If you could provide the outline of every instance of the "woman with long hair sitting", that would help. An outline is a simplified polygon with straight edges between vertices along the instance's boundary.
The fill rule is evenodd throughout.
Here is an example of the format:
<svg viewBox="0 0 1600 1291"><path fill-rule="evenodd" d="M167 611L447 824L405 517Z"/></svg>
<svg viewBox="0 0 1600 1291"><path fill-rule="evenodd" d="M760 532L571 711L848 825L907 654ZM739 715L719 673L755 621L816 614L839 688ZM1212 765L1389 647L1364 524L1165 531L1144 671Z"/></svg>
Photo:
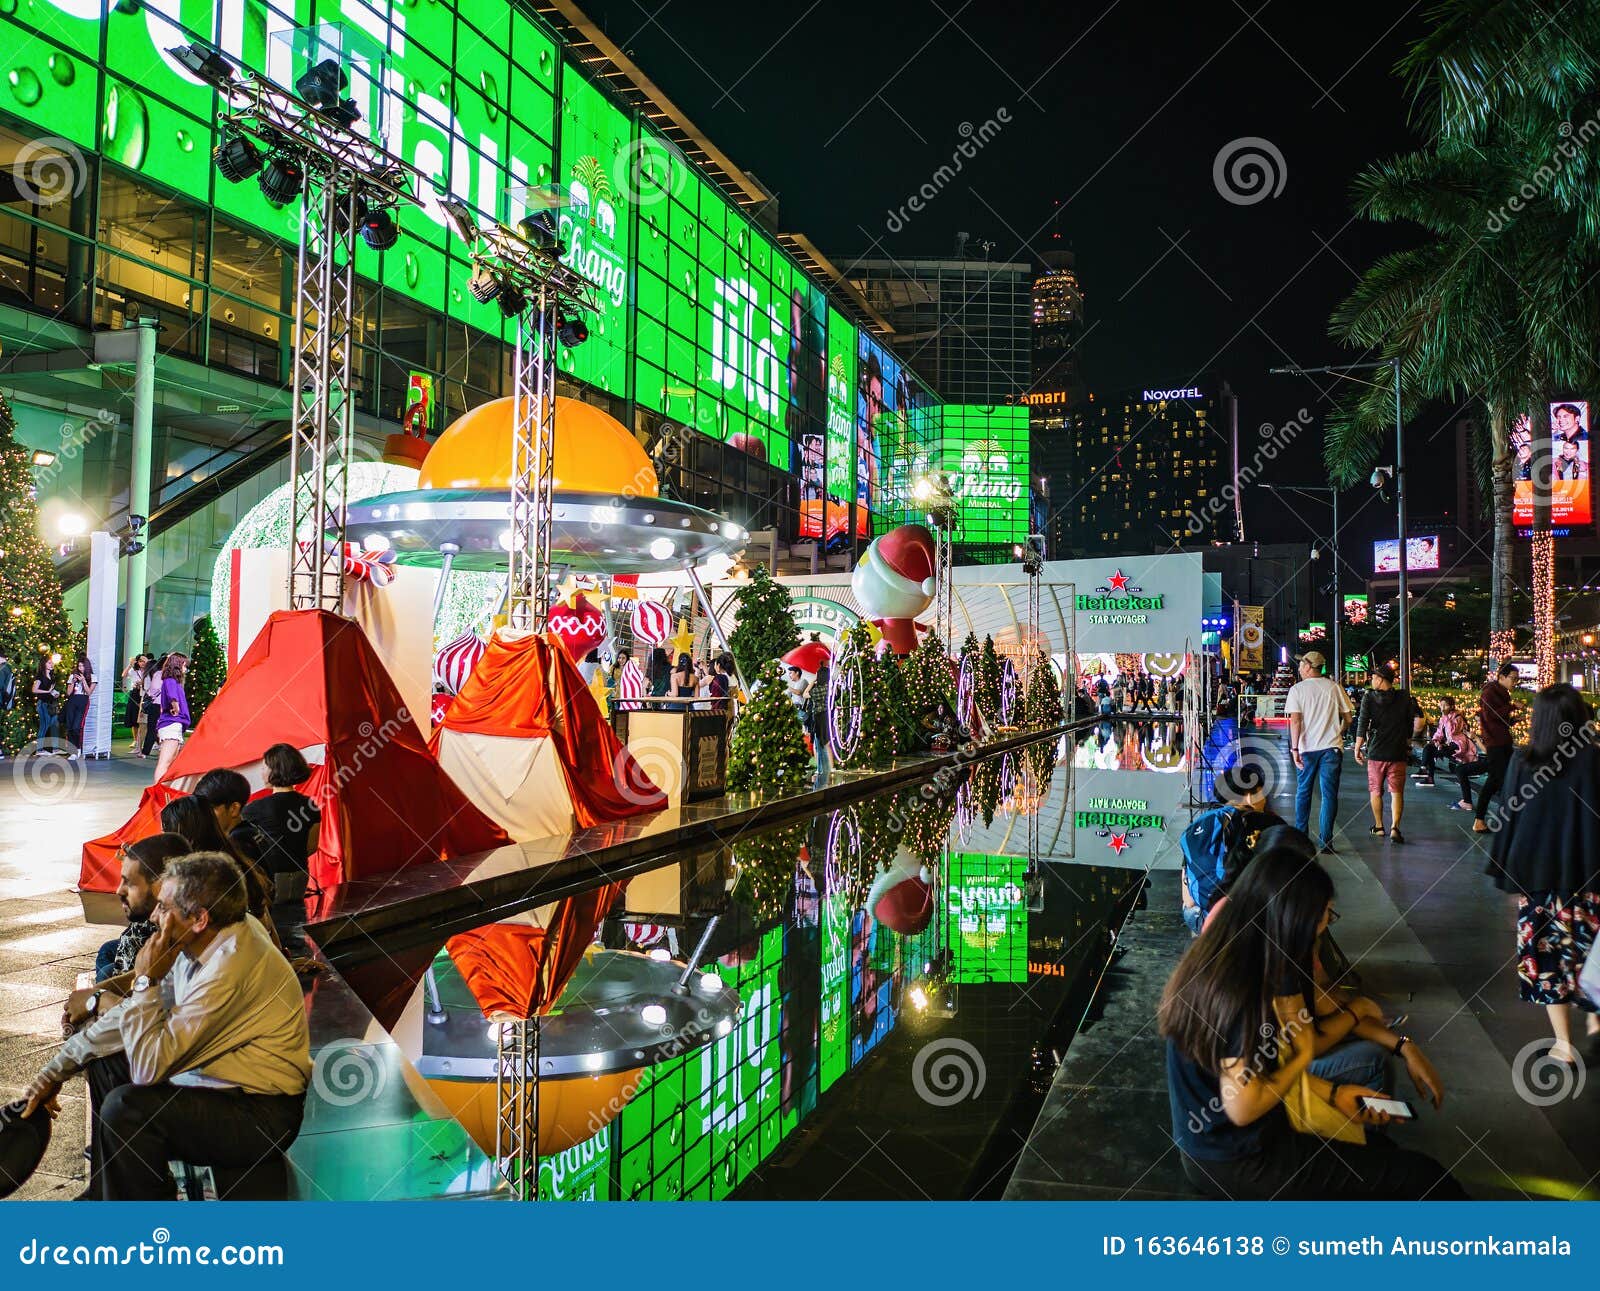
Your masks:
<svg viewBox="0 0 1600 1291"><path fill-rule="evenodd" d="M239 866L245 878L247 911L258 919L276 943L278 939L270 914L271 892L265 877L253 859L245 854L222 829L211 806L193 795L174 799L161 809L160 820L162 830L183 837L195 852L219 852L233 859Z"/></svg>
<svg viewBox="0 0 1600 1291"><path fill-rule="evenodd" d="M1332 881L1325 869L1289 848L1275 847L1255 856L1235 884L1226 903L1191 945L1168 983L1159 1010L1159 1026L1167 1042L1167 1070L1173 1134L1187 1178L1206 1195L1239 1199L1461 1199L1466 1195L1447 1170L1428 1156L1380 1141L1346 1142L1356 1127L1385 1125L1390 1118L1363 1103L1381 1092L1316 1076L1308 1070L1313 1059L1348 1037L1358 1020L1342 1008L1314 1016L1306 1002L1317 1003L1313 955L1318 939L1334 918ZM1290 1123L1290 1103L1341 1138L1299 1132Z"/></svg>

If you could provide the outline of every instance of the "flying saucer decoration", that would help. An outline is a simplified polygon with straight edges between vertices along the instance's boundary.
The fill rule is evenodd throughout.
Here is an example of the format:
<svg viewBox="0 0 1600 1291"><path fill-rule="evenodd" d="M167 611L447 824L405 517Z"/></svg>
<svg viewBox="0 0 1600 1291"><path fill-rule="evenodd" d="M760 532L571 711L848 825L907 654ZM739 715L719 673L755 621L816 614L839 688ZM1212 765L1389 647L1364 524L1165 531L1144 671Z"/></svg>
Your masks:
<svg viewBox="0 0 1600 1291"><path fill-rule="evenodd" d="M673 624L671 612L659 602L642 598L635 604L631 617L631 627L635 640L652 647L664 644L672 636Z"/></svg>
<svg viewBox="0 0 1600 1291"><path fill-rule="evenodd" d="M485 643L472 632L467 632L442 647L436 655L433 670L433 682L451 695L458 694L486 649Z"/></svg>
<svg viewBox="0 0 1600 1291"><path fill-rule="evenodd" d="M580 663L596 648L602 644L606 637L605 613L577 591L569 604L558 604L550 609L545 628L557 636L575 664Z"/></svg>

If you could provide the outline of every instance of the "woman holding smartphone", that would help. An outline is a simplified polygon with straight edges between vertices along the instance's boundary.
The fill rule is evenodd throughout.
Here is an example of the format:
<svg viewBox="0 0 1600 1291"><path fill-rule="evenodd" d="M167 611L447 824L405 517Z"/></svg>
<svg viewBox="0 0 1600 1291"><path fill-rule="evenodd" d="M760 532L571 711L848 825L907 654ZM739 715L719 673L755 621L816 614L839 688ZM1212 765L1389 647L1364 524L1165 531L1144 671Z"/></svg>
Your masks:
<svg viewBox="0 0 1600 1291"><path fill-rule="evenodd" d="M1241 1199L1463 1199L1466 1195L1446 1169L1428 1156L1380 1142L1356 1144L1295 1131L1284 1106L1305 1080L1311 1099L1324 1105L1322 1119L1371 1126L1388 1125L1390 1116L1367 1103L1386 1098L1381 1091L1316 1076L1309 1071L1312 1061L1351 1035L1359 1018L1337 1004L1314 1016L1318 1004L1313 955L1318 940L1334 918L1332 879L1319 864L1284 846L1255 855L1235 884L1226 903L1191 946L1167 984L1157 1020L1167 1041L1167 1070L1172 1127L1186 1177L1207 1196Z"/></svg>
<svg viewBox="0 0 1600 1291"><path fill-rule="evenodd" d="M156 719L156 737L159 747L158 760L153 783L160 783L182 746L185 731L191 721L183 680L188 660L184 655L176 652L167 656L163 666L158 715Z"/></svg>

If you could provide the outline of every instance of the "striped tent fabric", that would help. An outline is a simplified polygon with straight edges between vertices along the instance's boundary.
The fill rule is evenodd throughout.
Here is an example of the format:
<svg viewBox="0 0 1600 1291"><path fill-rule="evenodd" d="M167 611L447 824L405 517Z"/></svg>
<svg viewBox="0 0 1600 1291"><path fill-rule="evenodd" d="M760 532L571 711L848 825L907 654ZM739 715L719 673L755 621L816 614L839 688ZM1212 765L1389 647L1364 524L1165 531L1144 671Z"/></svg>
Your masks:
<svg viewBox="0 0 1600 1291"><path fill-rule="evenodd" d="M641 708L639 704L624 701L642 699L647 692L646 675L636 660L629 658L623 665L618 684L617 698L621 709L631 711Z"/></svg>
<svg viewBox="0 0 1600 1291"><path fill-rule="evenodd" d="M651 646L664 644L673 634L673 618L666 606L656 601L640 599L632 610L631 625L635 640Z"/></svg>
<svg viewBox="0 0 1600 1291"><path fill-rule="evenodd" d="M459 693L476 664L485 652L485 643L469 630L441 648L434 659L433 677L435 684L453 695Z"/></svg>

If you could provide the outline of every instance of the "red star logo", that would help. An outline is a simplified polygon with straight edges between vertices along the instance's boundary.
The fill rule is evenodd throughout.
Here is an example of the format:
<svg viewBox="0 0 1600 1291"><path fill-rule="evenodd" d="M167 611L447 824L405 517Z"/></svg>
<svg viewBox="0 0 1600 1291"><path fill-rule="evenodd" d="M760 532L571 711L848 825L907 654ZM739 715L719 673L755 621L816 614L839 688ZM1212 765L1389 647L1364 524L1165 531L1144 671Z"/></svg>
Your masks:
<svg viewBox="0 0 1600 1291"><path fill-rule="evenodd" d="M1125 591L1127 583L1127 576L1122 573L1119 568L1109 579L1109 585L1111 589L1116 592L1121 592Z"/></svg>
<svg viewBox="0 0 1600 1291"><path fill-rule="evenodd" d="M1107 845L1112 850L1119 856L1129 845L1126 834L1112 834Z"/></svg>

